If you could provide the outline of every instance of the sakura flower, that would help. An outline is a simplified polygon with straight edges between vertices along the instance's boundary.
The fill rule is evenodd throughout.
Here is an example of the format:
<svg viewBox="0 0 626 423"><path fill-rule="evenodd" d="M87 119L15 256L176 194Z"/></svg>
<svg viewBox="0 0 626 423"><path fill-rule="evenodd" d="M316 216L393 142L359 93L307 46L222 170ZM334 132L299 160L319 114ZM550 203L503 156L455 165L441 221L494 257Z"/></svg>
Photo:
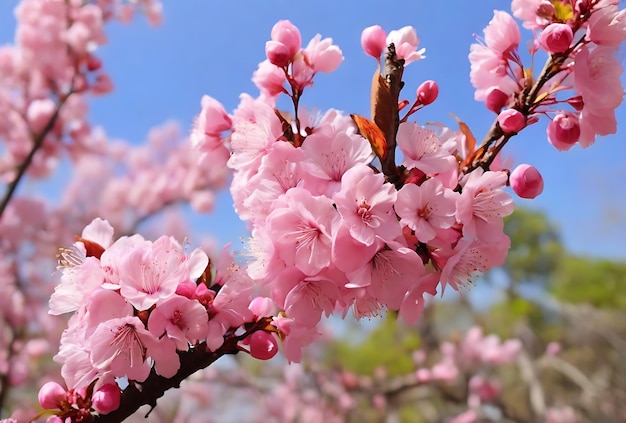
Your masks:
<svg viewBox="0 0 626 423"><path fill-rule="evenodd" d="M451 153L455 147L455 141L451 138L446 139L439 136L434 130L422 127L412 122L404 122L399 126L397 138L398 147L403 153L403 159L402 164L409 168L416 168L428 175L432 175L446 172L456 166L456 160Z"/></svg>
<svg viewBox="0 0 626 423"><path fill-rule="evenodd" d="M277 254L285 261L288 266L295 266L307 275L314 275L330 264L331 252L332 233L339 220L339 216L334 208L330 199L322 196L313 196L306 190L296 187L288 191L284 197L285 205L274 209L266 219L268 235L273 238Z"/></svg>
<svg viewBox="0 0 626 423"><path fill-rule="evenodd" d="M617 48L622 42L626 40L626 10L620 10L617 1L611 4L599 5L595 7L588 21L586 39L591 41L601 46L607 46Z"/></svg>
<svg viewBox="0 0 626 423"><path fill-rule="evenodd" d="M322 39L320 34L317 34L309 43L303 51L307 64L316 72L332 72L336 70L343 60L343 56L339 47L333 44L331 38Z"/></svg>
<svg viewBox="0 0 626 423"><path fill-rule="evenodd" d="M463 223L463 235L469 239L478 239L487 241L499 238L502 234L503 228L503 218L513 212L514 206L511 196L502 189L506 185L507 179L506 173L493 171L483 172L481 168L470 173L463 182L463 190L457 202L457 208L456 215L459 222Z"/></svg>
<svg viewBox="0 0 626 423"><path fill-rule="evenodd" d="M333 196L336 207L343 219L343 223L348 227L351 235L358 241L366 245L371 245L377 236L386 241L391 241L400 235L400 228L392 208L397 196L395 188L389 183L385 183L383 174L376 174L366 165L360 164L347 171L342 178L342 190Z"/></svg>
<svg viewBox="0 0 626 423"><path fill-rule="evenodd" d="M432 253L442 269L441 275L442 293L446 286L450 285L456 290L471 284L472 279L483 273L490 268L503 264L510 245L510 239L503 234L497 241L489 244L483 243L477 240L469 241L465 239L461 239L457 244L449 256L443 257L438 253Z"/></svg>
<svg viewBox="0 0 626 423"><path fill-rule="evenodd" d="M355 132L355 128L350 118L343 115L336 111L332 110L325 114L320 123L313 133L307 137L306 142L302 145L302 149L305 153L305 158L302 162L303 176L303 186L316 194L324 194L331 196L339 190L341 178L346 171L358 163L368 164L374 158L369 142Z"/></svg>
<svg viewBox="0 0 626 423"><path fill-rule="evenodd" d="M186 350L197 341L206 338L208 333L208 317L206 309L197 301L191 300L184 297L175 295L160 303L150 314L148 322L148 328L156 337L160 337L164 333L170 338L175 340L177 350Z"/></svg>
<svg viewBox="0 0 626 423"><path fill-rule="evenodd" d="M479 101L485 101L488 92L493 89L497 89L508 95L512 94L520 88L517 81L523 75L517 75L510 66L509 61L519 44L521 37L517 24L511 16L502 11L494 11L494 17L484 30L485 45L472 43L469 58L471 64L470 77L472 85L476 88L475 99Z"/></svg>
<svg viewBox="0 0 626 423"><path fill-rule="evenodd" d="M410 26L406 26L398 30L392 30L387 36L386 42L388 46L393 43L398 57L405 60L405 66L413 62L421 59L425 57L424 55L425 49L416 50L420 41L414 28Z"/></svg>
<svg viewBox="0 0 626 423"><path fill-rule="evenodd" d="M51 296L49 303L49 314L58 315L74 311L84 305L88 296L97 288L103 284L105 280L105 275L101 267L99 260L94 257L87 257L81 265L64 270L60 279L60 283L56 286L54 292Z"/></svg>
<svg viewBox="0 0 626 423"><path fill-rule="evenodd" d="M412 184L407 184L400 189L396 203L394 207L396 212L401 219L400 223L412 229L420 242L427 242L435 238L437 229L446 229L451 227L455 222L456 200L457 194L446 188L436 179L432 178L427 180L419 186Z"/></svg>
<svg viewBox="0 0 626 423"><path fill-rule="evenodd" d="M138 310L146 310L159 301L164 300L174 294L179 283L189 278L187 270L182 264L185 259L180 246L169 237L163 236L151 245L138 248L132 251L119 262L120 280L120 293Z"/></svg>
<svg viewBox="0 0 626 423"><path fill-rule="evenodd" d="M122 318L114 319L104 322L98 326L91 337L91 361L96 369L110 369L115 377L127 376L130 380L143 381L148 377L152 365L147 359L154 348L158 348L159 341L149 332L145 329L142 322L135 315Z"/></svg>

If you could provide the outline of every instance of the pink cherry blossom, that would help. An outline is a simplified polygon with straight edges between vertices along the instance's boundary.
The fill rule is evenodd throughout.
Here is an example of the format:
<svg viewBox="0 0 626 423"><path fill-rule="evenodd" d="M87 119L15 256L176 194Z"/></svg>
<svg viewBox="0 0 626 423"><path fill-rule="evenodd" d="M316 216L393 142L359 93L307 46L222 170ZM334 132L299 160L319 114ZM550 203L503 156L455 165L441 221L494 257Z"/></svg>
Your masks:
<svg viewBox="0 0 626 423"><path fill-rule="evenodd" d="M284 83L285 85L286 77L285 72L279 67L267 60L259 63L257 70L253 74L252 80L259 90L266 96L272 98L284 92L285 92Z"/></svg>
<svg viewBox="0 0 626 423"><path fill-rule="evenodd" d="M455 223L455 216L457 194L446 188L436 179L432 178L427 180L419 186L412 184L405 185L399 190L397 200L394 209L401 219L400 223L409 227L414 231L417 238L422 242L428 242L436 236L436 229L448 229Z"/></svg>
<svg viewBox="0 0 626 423"><path fill-rule="evenodd" d="M456 160L451 153L454 149L456 144L454 139L441 137L434 130L420 126L412 122L403 122L399 127L397 138L398 147L403 153L403 159L402 164L409 168L416 168L428 175L433 175L446 172L456 166Z"/></svg>
<svg viewBox="0 0 626 423"><path fill-rule="evenodd" d="M610 4L597 5L594 9L588 21L586 39L591 41L601 46L606 46L616 48L626 40L626 10L620 10L617 1Z"/></svg>
<svg viewBox="0 0 626 423"><path fill-rule="evenodd" d="M371 168L363 164L360 164L347 171L342 178L342 190L334 195L333 199L337 208L343 219L343 224L347 226L353 238L366 245L372 245L377 236L385 241L391 241L400 235L400 228L392 208L398 194L391 183L386 183L382 174L374 174Z"/></svg>
<svg viewBox="0 0 626 423"><path fill-rule="evenodd" d="M152 365L147 359L151 351L158 343L157 339L145 329L143 324L135 315L122 318L114 319L101 323L90 337L91 343L91 361L96 369L110 369L115 377L127 376L130 380L144 381L148 376Z"/></svg>
<svg viewBox="0 0 626 423"><path fill-rule="evenodd" d="M189 276L182 264L184 260L180 245L170 238L163 236L149 246L140 247L129 253L126 257L122 258L119 264L120 276L120 292L137 310L146 310L159 301L167 299L174 294L179 283L186 280Z"/></svg>
<svg viewBox="0 0 626 423"><path fill-rule="evenodd" d="M508 95L512 94L520 88L517 81L523 75L517 75L508 61L517 48L521 37L517 24L512 17L505 12L499 11L494 11L494 17L484 30L485 44L472 44L469 56L471 65L470 76L472 85L476 88L475 99L479 101L484 101L488 92L493 89L497 89Z"/></svg>
<svg viewBox="0 0 626 423"><path fill-rule="evenodd" d="M483 241L489 241L500 237L503 230L503 218L513 213L514 205L511 196L502 189L507 183L507 173L493 171L483 172L482 169L477 169L467 176L463 183L463 190L457 202L457 209L456 214L457 220L463 224L463 235L469 239L479 239Z"/></svg>
<svg viewBox="0 0 626 423"><path fill-rule="evenodd" d="M413 62L424 58L425 49L416 50L420 41L414 28L410 26L406 26L398 30L392 30L387 36L386 45L394 44L396 51L396 55L400 58L405 60L405 66Z"/></svg>
<svg viewBox="0 0 626 423"><path fill-rule="evenodd" d="M343 60L343 56L341 51L338 46L334 45L331 38L322 39L320 34L317 34L309 43L303 51L307 64L316 72L332 72L336 70Z"/></svg>
<svg viewBox="0 0 626 423"><path fill-rule="evenodd" d="M554 14L554 6L547 0L512 0L511 9L515 17L523 21L524 28L531 29L536 29L545 26L548 22L547 17L550 16L550 11Z"/></svg>
<svg viewBox="0 0 626 423"><path fill-rule="evenodd" d="M206 309L198 302L186 298L181 296L173 295L160 303L150 314L148 322L148 328L158 339L164 334L175 341L177 350L186 350L198 341L206 338L208 334L208 317Z"/></svg>
<svg viewBox="0 0 626 423"><path fill-rule="evenodd" d="M464 239L460 240L453 250L451 255L443 257L435 257L441 261L442 258L445 260L445 264L442 268L441 279L442 289L442 293L447 285L451 285L453 289L458 290L463 287L471 285L473 278L491 268L503 264L510 245L510 239L503 234L498 241L489 244L485 244L478 240L469 241Z"/></svg>
<svg viewBox="0 0 626 423"><path fill-rule="evenodd" d="M331 200L322 196L313 196L306 190L296 187L288 191L284 197L285 206L275 208L267 218L266 223L269 237L273 237L277 254L285 261L288 266L295 266L307 275L314 275L324 268L330 266L332 234L340 218L333 206Z"/></svg>

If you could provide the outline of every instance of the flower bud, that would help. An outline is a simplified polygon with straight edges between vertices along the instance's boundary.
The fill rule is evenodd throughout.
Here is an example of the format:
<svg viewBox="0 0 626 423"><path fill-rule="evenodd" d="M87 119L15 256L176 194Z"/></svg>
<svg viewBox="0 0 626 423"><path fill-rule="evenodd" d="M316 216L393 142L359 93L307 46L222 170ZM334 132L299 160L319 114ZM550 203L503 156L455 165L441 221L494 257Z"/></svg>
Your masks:
<svg viewBox="0 0 626 423"><path fill-rule="evenodd" d="M92 406L99 414L107 414L118 409L120 405L121 396L121 392L118 386L112 383L108 383L99 388L92 396Z"/></svg>
<svg viewBox="0 0 626 423"><path fill-rule="evenodd" d="M297 27L287 20L279 20L273 27L271 31L271 40L276 41L286 46L289 52L289 58L292 60L301 48L301 36Z"/></svg>
<svg viewBox="0 0 626 423"><path fill-rule="evenodd" d="M544 183L542 176L536 168L527 164L521 164L509 175L509 181L512 188L519 197L524 198L532 199L538 196L543 191Z"/></svg>
<svg viewBox="0 0 626 423"><path fill-rule="evenodd" d="M45 409L58 409L63 402L67 400L67 392L62 386L55 382L46 382L40 389L38 395L38 399L41 406Z"/></svg>
<svg viewBox="0 0 626 423"><path fill-rule="evenodd" d="M547 51L551 53L563 53L569 48L574 38L572 30L570 26L566 24L556 23L552 23L545 28L541 33L539 37L539 45Z"/></svg>
<svg viewBox="0 0 626 423"><path fill-rule="evenodd" d="M547 130L546 130L549 142L560 151L564 151L570 149L578 140L580 136L580 127L578 118L574 113L563 111L556 115L552 121L547 126Z"/></svg>
<svg viewBox="0 0 626 423"><path fill-rule="evenodd" d="M438 96L438 86L436 82L432 80L427 80L421 84L418 88L416 92L418 101L423 105L428 105L435 101Z"/></svg>
<svg viewBox="0 0 626 423"><path fill-rule="evenodd" d="M490 88L487 92L485 103L487 108L494 113L499 114L502 108L508 104L509 99L509 95L497 88Z"/></svg>
<svg viewBox="0 0 626 423"><path fill-rule="evenodd" d="M386 47L386 39L387 35L382 27L378 25L374 25L363 29L361 36L361 45L365 53L379 60L382 53Z"/></svg>
<svg viewBox="0 0 626 423"><path fill-rule="evenodd" d="M290 52L287 46L280 42L276 41L267 41L266 43L265 50L267 59L273 64L281 68L288 65L293 57Z"/></svg>
<svg viewBox="0 0 626 423"><path fill-rule="evenodd" d="M499 114L497 119L500 126L502 130L506 133L514 133L518 132L523 129L526 125L526 119L524 115L519 111L515 109L507 109Z"/></svg>
<svg viewBox="0 0 626 423"><path fill-rule="evenodd" d="M273 335L264 331L257 331L252 334L249 339L250 347L250 353L252 357L262 360L268 360L275 356L278 350L277 341Z"/></svg>

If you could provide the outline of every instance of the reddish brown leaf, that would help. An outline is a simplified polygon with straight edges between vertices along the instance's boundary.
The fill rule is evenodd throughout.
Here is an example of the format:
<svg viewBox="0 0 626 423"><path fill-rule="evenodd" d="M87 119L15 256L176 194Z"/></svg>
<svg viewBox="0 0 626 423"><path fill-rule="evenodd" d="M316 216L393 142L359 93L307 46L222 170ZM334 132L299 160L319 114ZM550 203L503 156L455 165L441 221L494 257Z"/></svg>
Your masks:
<svg viewBox="0 0 626 423"><path fill-rule="evenodd" d="M476 140L470 129L468 125L462 121L454 114L450 113L450 114L457 122L459 126L460 131L465 135L465 147L467 155L465 161L465 165L469 164L473 158L476 146Z"/></svg>
<svg viewBox="0 0 626 423"><path fill-rule="evenodd" d="M398 106L397 99L394 99L386 80L380 73L380 69L378 66L372 80L371 97L371 118L383 133L388 133L393 128L394 122L394 117L397 117L398 111Z"/></svg>
<svg viewBox="0 0 626 423"><path fill-rule="evenodd" d="M383 133L376 123L364 117L354 114L350 114L351 117L355 123L361 135L369 141L373 152L382 160L386 154L386 141Z"/></svg>

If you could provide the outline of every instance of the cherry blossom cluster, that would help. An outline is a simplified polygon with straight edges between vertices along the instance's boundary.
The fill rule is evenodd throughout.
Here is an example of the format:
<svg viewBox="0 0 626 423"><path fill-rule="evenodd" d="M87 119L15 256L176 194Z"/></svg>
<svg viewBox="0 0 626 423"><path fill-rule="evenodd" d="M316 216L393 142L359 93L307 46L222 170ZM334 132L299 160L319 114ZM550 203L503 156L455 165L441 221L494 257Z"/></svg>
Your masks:
<svg viewBox="0 0 626 423"><path fill-rule="evenodd" d="M418 320L424 304L423 294L435 294L439 284L457 289L470 283L474 274L502 264L510 241L503 233L503 218L514 210L512 199L503 189L507 183L507 172L478 169L464 176L460 171L458 159L465 139L461 132L442 127L427 128L406 120L400 123L397 133L397 143L402 155L402 181L394 186L374 165L375 155L369 141L359 134L351 118L334 109L318 116L298 109L299 99L318 71L332 71L341 61L341 51L328 40L316 36L303 50L298 29L287 21L280 21L272 28L272 40L266 44L267 60L260 64L254 78L262 93L257 99L243 94L239 107L230 117L214 99L203 98L203 110L193 131L206 133L205 139L197 142L205 149L215 141L225 129L232 129L228 139L232 154L227 164L235 171L231 189L238 216L249 223L252 234L252 260L247 269L249 275L267 289L276 305L291 322L286 339L298 337L303 345L315 338L321 315L346 314L351 307L358 317L376 315L384 308L398 311L407 322ZM421 58L422 51L416 51L418 39L413 28L407 27L383 37L375 53L380 54L384 45L397 44L396 57L409 62ZM418 89L413 112L436 97L436 83L429 82ZM295 107L293 118L275 109L276 98L281 94L289 96ZM289 359L299 361L300 355L286 352Z"/></svg>
<svg viewBox="0 0 626 423"><path fill-rule="evenodd" d="M25 0L14 9L18 24L14 45L0 47L0 114L5 117L0 124L0 139L4 145L0 159L0 177L7 182L15 180L19 167L24 163L33 149L37 151L28 167L29 175L43 178L54 169L61 152L67 149L72 157L90 148L88 136L90 129L86 120L87 106L85 95L100 95L112 91L112 82L96 53L97 48L106 42L104 26L107 21L114 18L129 20L136 8L142 8L153 23L158 23L160 14L160 3L155 0L145 0L127 3L120 0L79 1L51 0Z"/></svg>
<svg viewBox="0 0 626 423"><path fill-rule="evenodd" d="M57 415L64 418L76 418L76 412L87 414L99 413L105 414L116 409L119 403L106 409L98 408L95 398L99 395L107 398L120 392L116 379L125 378L129 383L144 382L152 372L167 378L174 376L180 368L179 352L201 348L211 351L217 351L229 336L246 323L257 324L258 330L247 327L248 333L238 334L242 349L248 345L251 356L261 359L271 358L277 353L277 341L269 332L275 332L270 320L261 318L272 311L267 301L261 298L252 299L252 284L247 275L239 270L227 252L222 255L217 269L212 273L208 256L198 248L187 254L184 247L171 237L163 236L153 242L138 235L120 237L113 242L113 229L106 220L96 219L84 228L81 235L71 248L61 250L59 261L60 281L50 299L50 314L74 313L62 336L60 348L55 360L63 365L61 372L69 390L50 384L39 394L46 399L41 403L45 408L58 409ZM68 400L78 394L80 400Z"/></svg>
<svg viewBox="0 0 626 423"><path fill-rule="evenodd" d="M626 38L626 16L616 0L512 0L513 15L522 21L524 27L533 31L536 37L528 52L535 58L539 52L547 53L550 57L540 75L534 76L532 68L524 67L518 50L521 37L519 27L513 16L503 11L494 11L494 17L484 31L483 43L472 45L470 55L472 84L476 89L475 100L484 101L488 109L497 114L500 127L507 133L514 133L537 121L542 114L548 116L547 134L549 142L559 150L567 150L577 143L584 147L591 145L598 135L614 134L616 130L615 109L622 103L624 92L620 79L623 69L617 55L619 46ZM571 89L574 93L564 94Z"/></svg>

